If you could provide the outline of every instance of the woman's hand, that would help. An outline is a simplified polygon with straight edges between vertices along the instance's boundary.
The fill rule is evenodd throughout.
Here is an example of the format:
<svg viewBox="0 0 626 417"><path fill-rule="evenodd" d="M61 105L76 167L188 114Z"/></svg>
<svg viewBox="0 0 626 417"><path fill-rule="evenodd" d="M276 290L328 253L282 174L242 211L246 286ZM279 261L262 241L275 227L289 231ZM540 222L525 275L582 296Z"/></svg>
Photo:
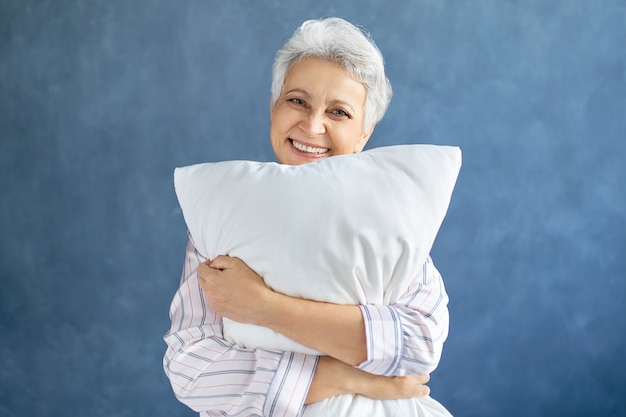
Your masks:
<svg viewBox="0 0 626 417"><path fill-rule="evenodd" d="M264 283L261 277L257 274L238 258L226 256L218 256L212 261L208 260L198 266L198 280L207 300L215 311L224 317L243 323L260 324L266 312L264 300L273 293Z"/></svg>
<svg viewBox="0 0 626 417"><path fill-rule="evenodd" d="M389 377L370 374L327 356L320 358L318 365L305 402L307 404L317 402L333 396L345 394L358 394L380 400L411 398L428 395L430 391L429 387L425 385L429 380L429 376L412 375L397 377Z"/></svg>

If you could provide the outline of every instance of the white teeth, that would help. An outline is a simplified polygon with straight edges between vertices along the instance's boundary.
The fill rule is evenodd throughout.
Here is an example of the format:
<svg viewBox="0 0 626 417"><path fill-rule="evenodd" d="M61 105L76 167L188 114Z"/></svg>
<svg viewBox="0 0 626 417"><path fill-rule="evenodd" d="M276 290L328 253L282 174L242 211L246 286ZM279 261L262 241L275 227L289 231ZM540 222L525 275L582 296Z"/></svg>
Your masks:
<svg viewBox="0 0 626 417"><path fill-rule="evenodd" d="M295 140L291 140L294 147L300 151L309 153L320 154L324 153L328 151L328 148L322 148L307 146L297 142Z"/></svg>

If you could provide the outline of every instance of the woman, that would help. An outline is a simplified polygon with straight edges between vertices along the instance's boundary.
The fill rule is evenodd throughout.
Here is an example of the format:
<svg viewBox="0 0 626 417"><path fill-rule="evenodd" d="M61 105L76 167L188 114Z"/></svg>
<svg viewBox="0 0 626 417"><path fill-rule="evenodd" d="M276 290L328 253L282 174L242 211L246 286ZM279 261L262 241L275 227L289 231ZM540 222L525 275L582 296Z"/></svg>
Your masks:
<svg viewBox="0 0 626 417"><path fill-rule="evenodd" d="M429 259L424 266L424 276L407 288L406 295L393 306L371 305L338 305L295 298L274 292L265 286L261 278L240 259L220 256L213 260L202 259L190 242L188 246L181 284L171 306L172 327L165 337L168 347L164 360L164 367L179 400L205 415L299 416L306 405L337 395L352 393L379 399L411 398L429 394L428 375L437 366L448 330L447 297L439 274ZM391 97L391 88L385 75L382 56L375 44L358 29L341 18L305 22L277 54L273 70L270 140L278 162L294 166L337 155L361 152L385 112ZM222 317L268 327L326 355L319 357L296 353L243 349L233 346L222 337Z"/></svg>

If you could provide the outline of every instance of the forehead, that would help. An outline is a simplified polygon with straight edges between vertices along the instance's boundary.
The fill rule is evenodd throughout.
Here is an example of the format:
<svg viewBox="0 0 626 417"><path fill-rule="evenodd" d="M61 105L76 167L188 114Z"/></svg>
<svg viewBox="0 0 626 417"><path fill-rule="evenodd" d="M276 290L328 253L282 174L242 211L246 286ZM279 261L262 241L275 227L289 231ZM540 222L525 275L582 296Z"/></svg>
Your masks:
<svg viewBox="0 0 626 417"><path fill-rule="evenodd" d="M283 91L286 94L295 89L307 94L313 98L323 98L333 100L339 100L361 105L364 104L366 92L364 85L352 76L348 71L338 64L325 60L317 58L304 58L293 65L286 74Z"/></svg>

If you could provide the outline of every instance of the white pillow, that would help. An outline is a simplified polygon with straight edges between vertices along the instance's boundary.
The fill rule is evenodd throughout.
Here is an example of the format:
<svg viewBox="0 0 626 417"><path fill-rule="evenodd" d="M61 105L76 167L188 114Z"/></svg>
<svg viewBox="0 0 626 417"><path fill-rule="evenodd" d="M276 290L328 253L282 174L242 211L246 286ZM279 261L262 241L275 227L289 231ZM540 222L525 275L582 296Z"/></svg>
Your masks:
<svg viewBox="0 0 626 417"><path fill-rule="evenodd" d="M288 295L341 304L388 304L394 302L421 271L446 213L461 164L461 150L456 147L429 145L399 145L372 149L358 154L338 156L299 166L291 166L265 162L231 161L193 165L175 169L175 189L191 237L198 251L210 260L223 253L240 258L261 275L268 287ZM241 346L316 354L316 352L266 328L234 322L224 319L224 337Z"/></svg>

